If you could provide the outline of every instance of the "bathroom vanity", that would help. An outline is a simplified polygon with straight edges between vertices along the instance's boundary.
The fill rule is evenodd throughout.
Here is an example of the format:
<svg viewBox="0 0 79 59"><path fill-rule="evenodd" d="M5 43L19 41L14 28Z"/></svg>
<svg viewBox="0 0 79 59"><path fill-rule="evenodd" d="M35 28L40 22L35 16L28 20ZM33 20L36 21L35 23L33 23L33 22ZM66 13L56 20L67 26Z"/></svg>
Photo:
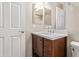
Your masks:
<svg viewBox="0 0 79 59"><path fill-rule="evenodd" d="M32 56L36 56L35 57L37 56L42 57L66 57L66 54L67 50L66 52L67 48L66 46L67 38L66 40L67 34L62 34L63 31L60 30L64 30L63 29L65 30L65 7L63 3L56 3L54 4L49 2L47 3L33 3L33 10L32 8L33 12L32 14L33 16L33 20L32 18L33 22L34 25L33 26L34 29L32 30L37 31L44 31L42 32L32 32ZM59 29L60 31L59 33L59 31L55 32L50 29ZM43 8L39 8L35 6L39 6ZM53 32L54 33L49 33L49 32ZM43 32L46 31L48 32Z"/></svg>
<svg viewBox="0 0 79 59"><path fill-rule="evenodd" d="M66 37L68 37L66 35L62 35L57 33L52 34L54 33L50 34L46 33L41 33L33 32L32 35L32 56L35 57L66 57L67 49L66 43L67 41Z"/></svg>

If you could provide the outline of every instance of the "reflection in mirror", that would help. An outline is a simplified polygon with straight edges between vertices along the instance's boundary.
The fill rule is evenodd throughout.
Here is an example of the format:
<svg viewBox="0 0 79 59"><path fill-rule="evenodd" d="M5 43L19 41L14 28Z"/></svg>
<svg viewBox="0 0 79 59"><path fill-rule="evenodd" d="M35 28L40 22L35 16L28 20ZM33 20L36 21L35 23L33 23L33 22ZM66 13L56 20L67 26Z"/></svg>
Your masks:
<svg viewBox="0 0 79 59"><path fill-rule="evenodd" d="M34 3L33 6L33 21L32 19L33 23L34 24L43 24L43 12L44 6L43 8L43 3Z"/></svg>
<svg viewBox="0 0 79 59"><path fill-rule="evenodd" d="M43 3L34 3L33 6L33 24L38 24L47 25L51 25L51 10L48 8L47 7L48 5L47 4L42 2Z"/></svg>
<svg viewBox="0 0 79 59"><path fill-rule="evenodd" d="M44 24L47 25L51 25L51 10L46 8L44 8Z"/></svg>
<svg viewBox="0 0 79 59"><path fill-rule="evenodd" d="M65 3L61 2L60 3L58 2L46 2L48 3L44 2L37 2L39 3L35 2L37 3L33 3L32 7L33 6L32 10L33 10L32 16L33 14L32 21L33 25L35 25L34 28L35 26L38 27L36 26L40 27L45 26L43 27L47 26L45 27L50 26L53 28L51 29L65 29Z"/></svg>
<svg viewBox="0 0 79 59"><path fill-rule="evenodd" d="M56 7L56 29L65 29L65 14L64 5L59 3L58 3Z"/></svg>

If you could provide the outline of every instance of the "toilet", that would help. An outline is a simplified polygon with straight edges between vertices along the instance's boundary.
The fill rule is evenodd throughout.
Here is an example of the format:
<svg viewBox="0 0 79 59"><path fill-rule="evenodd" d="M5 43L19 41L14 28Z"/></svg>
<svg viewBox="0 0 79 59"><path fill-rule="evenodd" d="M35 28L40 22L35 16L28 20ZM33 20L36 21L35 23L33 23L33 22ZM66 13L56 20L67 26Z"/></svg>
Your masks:
<svg viewBox="0 0 79 59"><path fill-rule="evenodd" d="M70 43L72 55L72 57L79 57L79 42L73 41Z"/></svg>

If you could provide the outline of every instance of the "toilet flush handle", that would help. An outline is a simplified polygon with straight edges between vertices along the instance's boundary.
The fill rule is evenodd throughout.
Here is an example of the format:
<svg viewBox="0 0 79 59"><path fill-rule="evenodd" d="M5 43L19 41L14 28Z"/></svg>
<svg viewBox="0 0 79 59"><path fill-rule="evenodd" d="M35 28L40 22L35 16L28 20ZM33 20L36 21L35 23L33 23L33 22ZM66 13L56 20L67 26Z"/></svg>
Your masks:
<svg viewBox="0 0 79 59"><path fill-rule="evenodd" d="M72 48L73 51L76 51L74 50L76 49Z"/></svg>

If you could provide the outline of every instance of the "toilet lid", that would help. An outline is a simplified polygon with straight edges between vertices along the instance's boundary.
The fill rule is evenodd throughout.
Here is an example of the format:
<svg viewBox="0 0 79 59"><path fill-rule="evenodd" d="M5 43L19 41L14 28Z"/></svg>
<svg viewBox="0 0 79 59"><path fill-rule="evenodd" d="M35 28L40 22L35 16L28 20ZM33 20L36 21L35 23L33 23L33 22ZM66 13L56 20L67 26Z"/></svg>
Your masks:
<svg viewBox="0 0 79 59"><path fill-rule="evenodd" d="M71 43L71 47L72 45L79 46L79 42L73 41Z"/></svg>

